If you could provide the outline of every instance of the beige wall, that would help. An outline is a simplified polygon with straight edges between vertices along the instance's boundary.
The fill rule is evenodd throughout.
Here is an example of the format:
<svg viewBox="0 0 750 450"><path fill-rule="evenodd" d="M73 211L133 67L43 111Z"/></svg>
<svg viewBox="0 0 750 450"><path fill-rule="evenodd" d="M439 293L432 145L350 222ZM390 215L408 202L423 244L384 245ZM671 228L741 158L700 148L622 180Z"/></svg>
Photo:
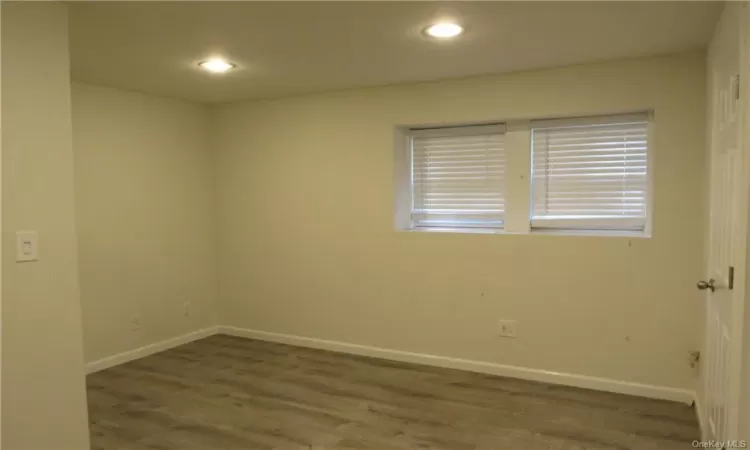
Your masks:
<svg viewBox="0 0 750 450"><path fill-rule="evenodd" d="M82 450L89 448L85 397L74 213L73 172L67 32L67 17L64 5L46 2L16 3L2 2L2 229L3 233L2 272L2 447L6 450L44 450L49 449ZM40 238L39 262L15 263L15 234L16 230L38 230Z"/></svg>
<svg viewBox="0 0 750 450"><path fill-rule="evenodd" d="M699 307L702 297L693 285L703 274L703 202L705 146L705 69L703 52L452 81L368 89L223 106L216 110L220 323L241 327L416 352L680 388L693 388L696 375L687 362L687 351L699 348ZM653 239L527 235L482 235L395 232L393 228L394 125L468 122L620 112L655 109ZM499 318L518 320L518 339L502 339L495 336Z"/></svg>
<svg viewBox="0 0 750 450"><path fill-rule="evenodd" d="M76 212L86 361L92 361L210 326L215 324L215 276L216 260L213 242L212 163L208 145L208 120L206 108L194 104L108 88L75 83L72 88L74 144L76 177ZM140 330L134 330L132 319L140 320ZM185 303L189 303L189 316L185 315Z"/></svg>

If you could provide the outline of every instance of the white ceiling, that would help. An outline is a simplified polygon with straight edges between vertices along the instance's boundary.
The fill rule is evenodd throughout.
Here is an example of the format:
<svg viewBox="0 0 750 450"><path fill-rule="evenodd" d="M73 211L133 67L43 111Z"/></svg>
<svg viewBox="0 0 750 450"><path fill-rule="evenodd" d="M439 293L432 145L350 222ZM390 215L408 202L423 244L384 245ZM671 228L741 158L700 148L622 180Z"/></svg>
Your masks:
<svg viewBox="0 0 750 450"><path fill-rule="evenodd" d="M70 3L72 77L82 81L200 101L213 102L272 97L357 87L429 80L575 64L585 62L682 51L704 47L708 43L722 6L719 2L354 2L104 2ZM454 41L442 42L427 39L419 32L428 24L442 18L456 18L466 27L466 33ZM210 56L225 56L240 67L226 75L212 75L197 69L196 63Z"/></svg>

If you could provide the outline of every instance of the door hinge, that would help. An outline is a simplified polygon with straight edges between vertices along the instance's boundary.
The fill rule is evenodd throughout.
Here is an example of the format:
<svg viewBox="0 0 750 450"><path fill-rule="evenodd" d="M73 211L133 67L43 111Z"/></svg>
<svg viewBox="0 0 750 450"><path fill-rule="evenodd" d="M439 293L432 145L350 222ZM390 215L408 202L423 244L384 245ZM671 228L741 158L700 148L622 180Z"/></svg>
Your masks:
<svg viewBox="0 0 750 450"><path fill-rule="evenodd" d="M734 266L730 266L729 268L728 275L728 289L733 289L734 285Z"/></svg>
<svg viewBox="0 0 750 450"><path fill-rule="evenodd" d="M693 368L697 367L700 361L700 351L695 350L697 351L690 351L688 352L689 358L689 363L691 368Z"/></svg>
<svg viewBox="0 0 750 450"><path fill-rule="evenodd" d="M734 96L735 99L738 100L740 99L740 75L738 74L734 76L733 84Z"/></svg>

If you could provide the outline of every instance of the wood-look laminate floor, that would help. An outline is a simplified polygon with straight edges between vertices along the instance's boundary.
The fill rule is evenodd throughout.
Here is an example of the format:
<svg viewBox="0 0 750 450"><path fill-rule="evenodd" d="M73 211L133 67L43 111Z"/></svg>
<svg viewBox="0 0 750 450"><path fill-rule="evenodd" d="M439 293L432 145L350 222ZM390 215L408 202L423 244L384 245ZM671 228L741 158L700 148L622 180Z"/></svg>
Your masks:
<svg viewBox="0 0 750 450"><path fill-rule="evenodd" d="M490 376L480 374L387 361L218 335L90 375L87 379L92 449L133 449L243 450L247 449L312 450L348 449L543 450L687 450L699 433L692 407L679 404Z"/></svg>

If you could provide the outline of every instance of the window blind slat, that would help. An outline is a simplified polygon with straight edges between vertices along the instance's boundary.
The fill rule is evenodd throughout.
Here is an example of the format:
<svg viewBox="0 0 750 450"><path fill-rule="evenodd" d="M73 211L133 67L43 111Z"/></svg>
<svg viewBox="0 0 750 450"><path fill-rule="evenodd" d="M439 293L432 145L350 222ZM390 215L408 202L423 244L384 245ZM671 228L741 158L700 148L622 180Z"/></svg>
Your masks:
<svg viewBox="0 0 750 450"><path fill-rule="evenodd" d="M549 227L578 229L617 228L617 220L621 221L622 229L644 229L646 219L646 199L648 184L648 121L646 115L632 116L624 117L597 118L588 123L584 120L578 120L574 123L546 121L541 126L532 125L532 227Z"/></svg>
<svg viewBox="0 0 750 450"><path fill-rule="evenodd" d="M456 136L442 136L416 135L412 137L412 207L411 218L417 227L460 227L494 228L502 227L505 207L504 191L505 173L504 133L498 131L493 133L477 130L477 134L469 134L469 130L459 128Z"/></svg>

